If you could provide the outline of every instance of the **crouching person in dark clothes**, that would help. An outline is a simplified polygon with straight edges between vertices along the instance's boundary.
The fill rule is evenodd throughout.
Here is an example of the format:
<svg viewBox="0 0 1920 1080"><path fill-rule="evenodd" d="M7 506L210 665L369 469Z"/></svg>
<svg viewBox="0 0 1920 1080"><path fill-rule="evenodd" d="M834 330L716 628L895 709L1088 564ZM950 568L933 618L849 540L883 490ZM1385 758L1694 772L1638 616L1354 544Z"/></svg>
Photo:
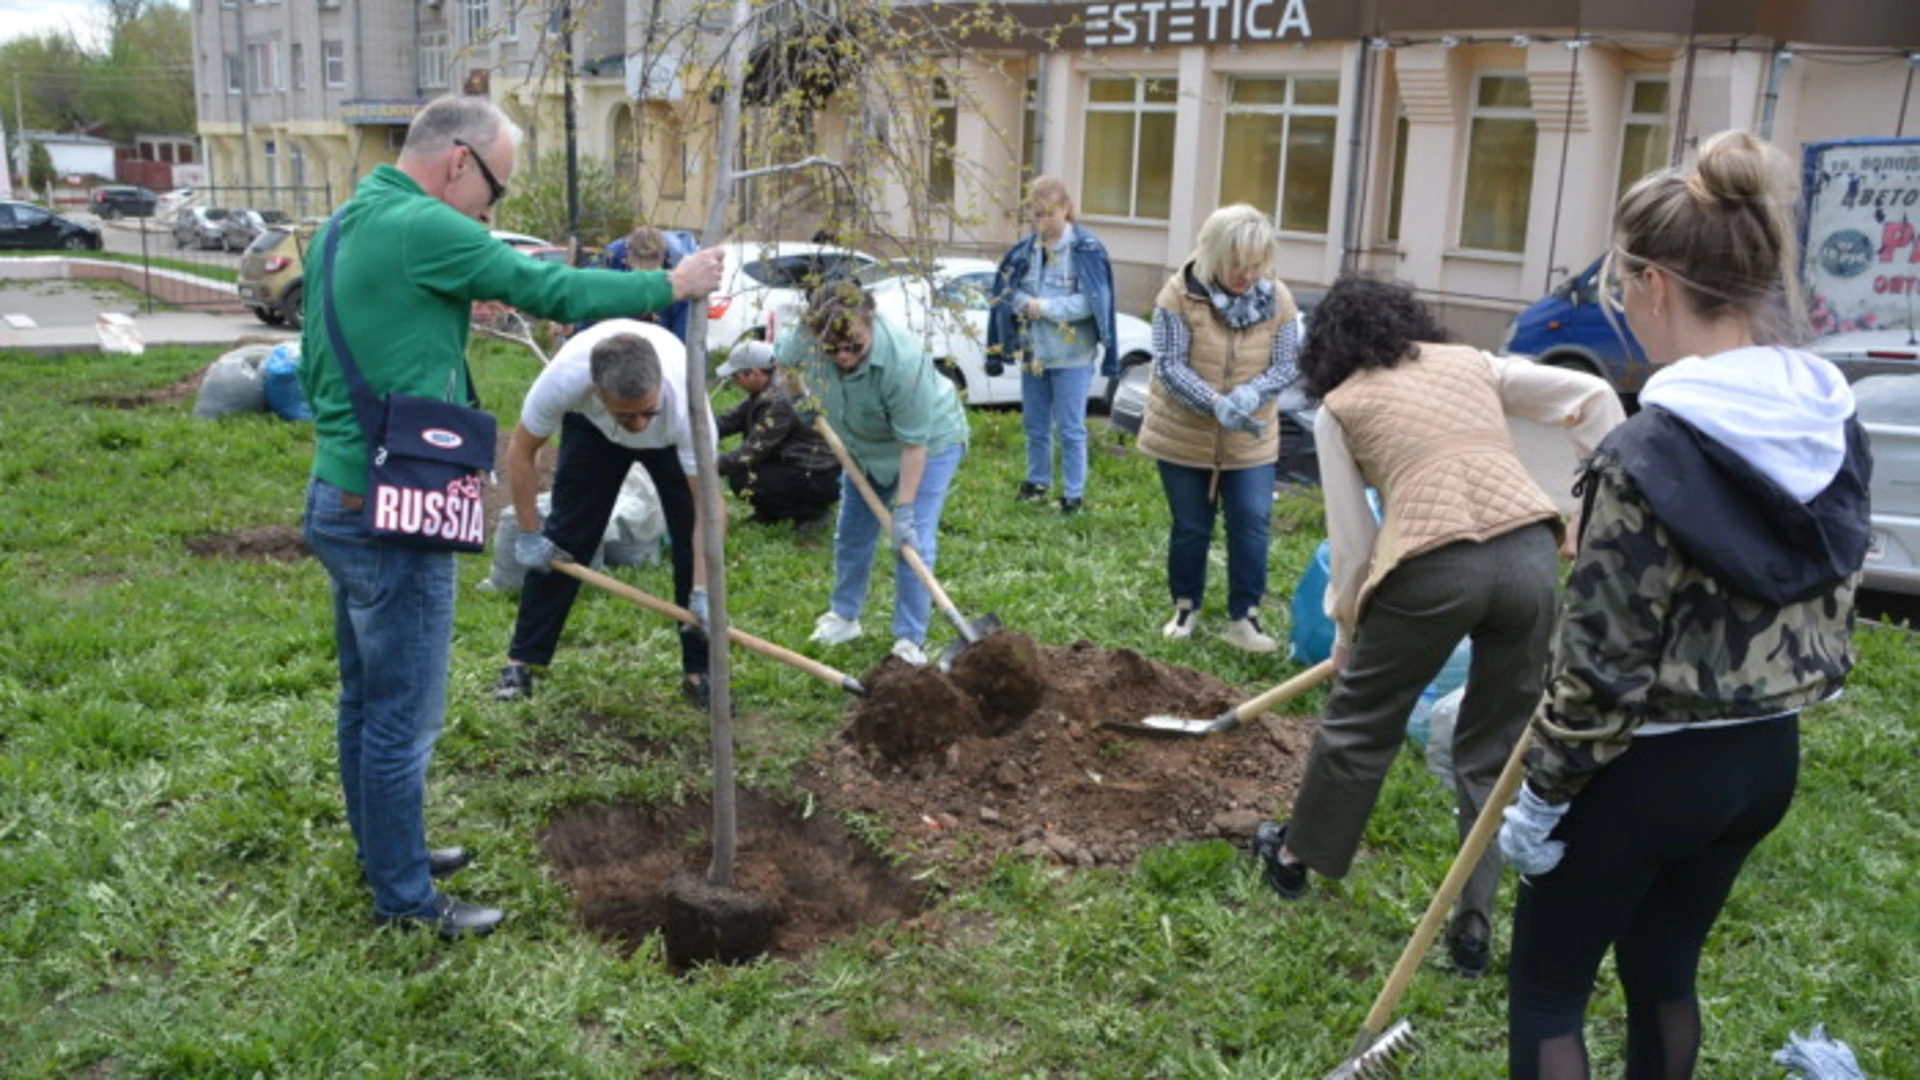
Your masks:
<svg viewBox="0 0 1920 1080"><path fill-rule="evenodd" d="M707 623L706 570L698 520L698 488L685 376L684 346L665 328L633 320L607 320L570 339L530 388L507 450L507 481L519 529L514 558L530 570L523 586L508 658L495 690L495 700L515 700L532 695L533 668L549 666L580 585L576 578L549 570L553 559L588 561L600 543L632 463L643 465L655 486L667 524L674 580L674 601ZM703 632L681 626L682 692L697 708L708 708L708 647ZM552 511L543 525L537 509L536 451L557 433L563 433L552 491Z"/></svg>
<svg viewBox="0 0 1920 1080"><path fill-rule="evenodd" d="M798 531L812 533L828 525L840 492L841 469L824 439L797 415L791 397L777 379L775 352L767 342L749 340L737 345L717 372L750 396L717 420L718 438L743 437L740 446L718 457L717 468L736 496L746 499L753 510L752 522L769 524L793 520Z"/></svg>

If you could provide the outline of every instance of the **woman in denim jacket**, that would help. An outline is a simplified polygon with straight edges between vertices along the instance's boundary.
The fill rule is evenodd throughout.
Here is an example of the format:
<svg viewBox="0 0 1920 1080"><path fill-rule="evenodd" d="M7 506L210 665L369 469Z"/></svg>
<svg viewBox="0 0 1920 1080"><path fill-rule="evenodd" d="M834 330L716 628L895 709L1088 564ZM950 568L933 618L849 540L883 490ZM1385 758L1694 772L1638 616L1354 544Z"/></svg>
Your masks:
<svg viewBox="0 0 1920 1080"><path fill-rule="evenodd" d="M989 365L996 373L1008 360L1021 365L1023 418L1027 449L1027 474L1016 496L1023 501L1044 501L1050 489L1053 469L1053 433L1057 427L1061 449L1062 513L1073 514L1081 509L1087 468L1086 405L1095 362L1108 378L1117 372L1112 274L1104 244L1077 223L1073 199L1062 182L1052 177L1039 177L1032 185L1029 208L1036 232L1015 244L1000 263L989 325Z"/></svg>

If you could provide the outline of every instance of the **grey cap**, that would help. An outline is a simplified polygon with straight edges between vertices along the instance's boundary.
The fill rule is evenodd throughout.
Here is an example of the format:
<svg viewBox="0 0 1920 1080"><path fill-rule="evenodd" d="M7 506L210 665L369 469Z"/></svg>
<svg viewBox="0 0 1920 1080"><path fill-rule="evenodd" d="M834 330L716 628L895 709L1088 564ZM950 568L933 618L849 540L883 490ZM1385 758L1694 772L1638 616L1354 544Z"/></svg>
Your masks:
<svg viewBox="0 0 1920 1080"><path fill-rule="evenodd" d="M734 346L726 360L717 370L717 376L725 378L743 371L770 371L775 365L774 348L763 340L751 339Z"/></svg>

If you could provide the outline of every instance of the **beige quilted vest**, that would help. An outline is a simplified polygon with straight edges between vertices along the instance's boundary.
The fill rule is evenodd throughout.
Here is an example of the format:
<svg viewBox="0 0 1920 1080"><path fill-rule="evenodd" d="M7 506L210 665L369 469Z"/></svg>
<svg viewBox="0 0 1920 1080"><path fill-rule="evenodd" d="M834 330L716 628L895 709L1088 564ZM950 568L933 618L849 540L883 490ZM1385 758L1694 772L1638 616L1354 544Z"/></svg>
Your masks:
<svg viewBox="0 0 1920 1080"><path fill-rule="evenodd" d="M1558 511L1518 459L1489 363L1479 350L1466 346L1421 344L1416 358L1391 369L1363 369L1326 395L1323 403L1340 423L1355 460L1368 483L1380 491L1385 517L1374 546L1371 571L1357 601L1362 613L1371 592L1395 566L1422 553L1458 541L1483 542L1540 520L1559 523Z"/></svg>
<svg viewBox="0 0 1920 1080"><path fill-rule="evenodd" d="M1154 377L1136 446L1146 456L1175 464L1204 469L1240 469L1277 460L1279 448L1277 405L1271 402L1256 411L1255 418L1266 426L1259 437L1223 429L1211 414L1200 416L1175 400ZM1256 376L1270 365L1276 332L1296 317L1297 309L1285 285L1276 280L1277 317L1240 330L1230 330L1218 319L1207 296L1190 292L1186 286L1186 265L1170 276L1155 304L1184 320L1191 337L1189 364L1211 388L1224 393Z"/></svg>

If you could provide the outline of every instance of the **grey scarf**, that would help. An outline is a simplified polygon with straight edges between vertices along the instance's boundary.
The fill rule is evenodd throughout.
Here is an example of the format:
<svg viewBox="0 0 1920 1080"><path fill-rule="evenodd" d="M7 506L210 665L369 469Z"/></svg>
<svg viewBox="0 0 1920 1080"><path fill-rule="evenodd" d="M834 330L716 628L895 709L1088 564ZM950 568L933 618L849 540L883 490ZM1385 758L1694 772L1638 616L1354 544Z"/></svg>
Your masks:
<svg viewBox="0 0 1920 1080"><path fill-rule="evenodd" d="M1236 296L1229 294L1216 283L1209 281L1205 285L1211 303L1217 314L1229 329L1239 330L1274 317L1277 309L1276 291L1271 280L1262 278L1243 294Z"/></svg>

